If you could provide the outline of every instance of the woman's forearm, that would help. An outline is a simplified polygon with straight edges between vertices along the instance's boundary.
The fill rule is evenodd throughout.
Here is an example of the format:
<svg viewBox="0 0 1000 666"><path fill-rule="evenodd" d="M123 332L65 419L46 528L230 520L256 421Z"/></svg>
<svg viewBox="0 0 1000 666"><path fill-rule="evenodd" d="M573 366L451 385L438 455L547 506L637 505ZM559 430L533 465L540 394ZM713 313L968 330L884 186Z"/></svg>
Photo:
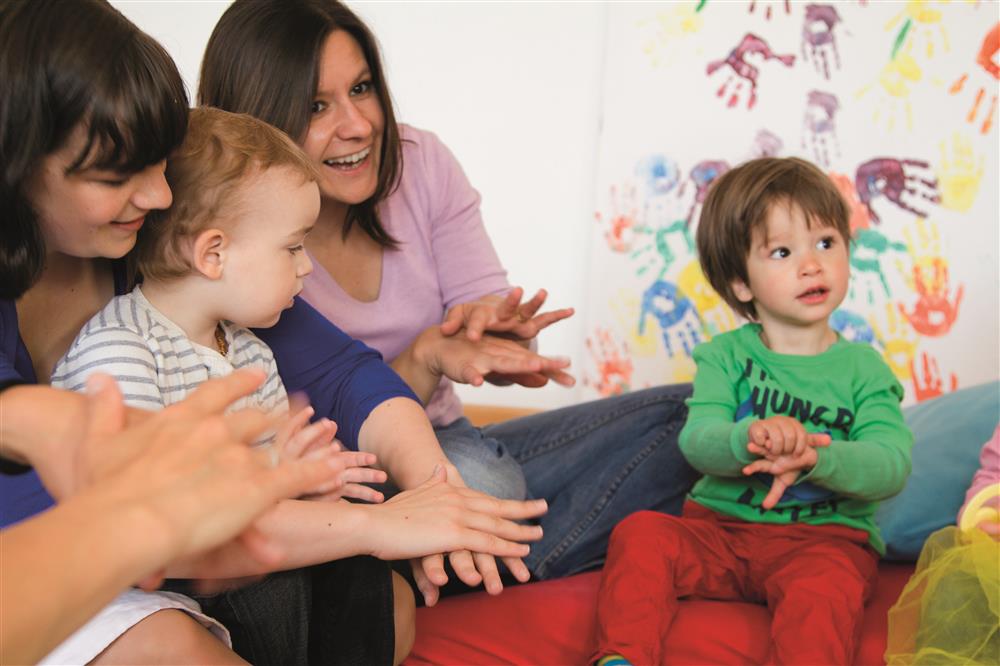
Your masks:
<svg viewBox="0 0 1000 666"><path fill-rule="evenodd" d="M277 569L289 570L362 554L370 554L366 530L368 507L343 501L332 502L283 500L254 523L256 529L282 551L284 556ZM271 573L276 568L266 566L245 551L237 548L228 548L223 552L173 563L167 570L167 578L237 578Z"/></svg>
<svg viewBox="0 0 1000 666"><path fill-rule="evenodd" d="M35 465L48 461L54 462L57 456L53 446L55 442L74 439L79 433L70 424L80 425L84 417L85 403L83 396L40 385L20 385L7 388L0 393L0 454L8 460L24 464Z"/></svg>
<svg viewBox="0 0 1000 666"><path fill-rule="evenodd" d="M69 499L47 512L0 532L0 548L3 554L0 569L0 643L0 663L35 663L83 624L121 591L155 569L165 547L157 541L156 521L136 505L114 506L95 498L96 492Z"/></svg>
<svg viewBox="0 0 1000 666"><path fill-rule="evenodd" d="M360 430L359 449L377 454L379 466L387 472L391 480L402 489L412 488L427 480L436 466L448 462L422 406L414 401L406 398L392 398L380 404L371 412Z"/></svg>

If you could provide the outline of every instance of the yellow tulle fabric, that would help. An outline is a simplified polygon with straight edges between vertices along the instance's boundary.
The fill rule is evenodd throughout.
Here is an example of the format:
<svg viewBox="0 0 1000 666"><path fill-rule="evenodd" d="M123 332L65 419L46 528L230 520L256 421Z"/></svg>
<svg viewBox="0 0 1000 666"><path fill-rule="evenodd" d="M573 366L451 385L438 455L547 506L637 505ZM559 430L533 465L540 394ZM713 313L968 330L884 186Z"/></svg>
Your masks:
<svg viewBox="0 0 1000 666"><path fill-rule="evenodd" d="M889 612L888 642L885 657L890 666L909 664L947 665L962 664L1000 664L1000 543L979 529L947 527L932 534L924 545L913 576L905 587L899 599Z"/></svg>

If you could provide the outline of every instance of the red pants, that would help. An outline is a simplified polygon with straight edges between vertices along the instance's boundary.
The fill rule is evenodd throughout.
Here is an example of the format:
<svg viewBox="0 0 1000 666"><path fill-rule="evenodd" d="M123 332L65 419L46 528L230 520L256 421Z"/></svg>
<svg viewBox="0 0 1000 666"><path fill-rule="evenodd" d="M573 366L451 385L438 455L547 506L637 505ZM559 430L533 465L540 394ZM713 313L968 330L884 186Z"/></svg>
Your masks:
<svg viewBox="0 0 1000 666"><path fill-rule="evenodd" d="M867 532L838 525L770 525L733 519L690 502L685 505L683 518L647 511L632 514L618 525L612 534L598 598L598 656L620 654L635 664L663 664L662 644L678 607L678 598L691 595L711 599L765 602L772 613L770 662L789 664L850 664L854 657L865 603L873 589L877 572L877 555L867 546Z"/></svg>

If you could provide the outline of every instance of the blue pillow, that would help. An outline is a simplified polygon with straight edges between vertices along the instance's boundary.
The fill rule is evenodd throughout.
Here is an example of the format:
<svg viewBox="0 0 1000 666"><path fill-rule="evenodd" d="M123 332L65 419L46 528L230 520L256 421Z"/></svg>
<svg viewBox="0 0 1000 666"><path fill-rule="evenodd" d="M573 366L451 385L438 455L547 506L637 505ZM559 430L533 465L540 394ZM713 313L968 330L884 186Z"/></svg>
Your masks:
<svg viewBox="0 0 1000 666"><path fill-rule="evenodd" d="M956 391L903 409L904 418L915 438L912 454L912 472L902 492L879 506L875 518L887 546L886 559L916 560L925 541L932 532L954 523L972 478L979 465L979 456L983 445L992 435L1000 419L1000 382L992 382Z"/></svg>

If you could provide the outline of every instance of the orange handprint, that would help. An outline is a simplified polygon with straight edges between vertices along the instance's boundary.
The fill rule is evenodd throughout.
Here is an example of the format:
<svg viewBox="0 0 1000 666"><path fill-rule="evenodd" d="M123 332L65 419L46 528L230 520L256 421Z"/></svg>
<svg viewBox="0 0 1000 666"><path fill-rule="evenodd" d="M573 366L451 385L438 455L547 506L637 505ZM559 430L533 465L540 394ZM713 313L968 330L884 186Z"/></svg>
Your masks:
<svg viewBox="0 0 1000 666"><path fill-rule="evenodd" d="M943 383L937 360L926 352L921 352L921 358L922 374L917 372L914 361L910 361L910 366L915 399L920 402L941 396L944 392ZM949 391L955 391L958 386L958 380L956 374L952 372L949 379Z"/></svg>
<svg viewBox="0 0 1000 666"><path fill-rule="evenodd" d="M610 189L611 209L611 215L607 223L609 228L605 230L604 236L609 248L615 252L626 252L631 249L635 239L635 229L638 222L638 205L636 201L636 192L634 186L627 186L620 197L617 185L612 185ZM595 220L602 225L606 224L602 212L595 212Z"/></svg>
<svg viewBox="0 0 1000 666"><path fill-rule="evenodd" d="M976 63L989 75L995 80L1000 78L1000 67L995 60L995 56L1000 49L1000 23L998 23L987 33L976 57ZM982 84L974 94L972 105L966 117L966 122L975 124L981 106L987 95L987 88L993 88L992 97L980 127L980 133L984 135L990 132L997 109L997 97L995 83L991 85L987 82ZM950 94L955 95L962 91L969 77L969 73L965 73L955 81L949 89Z"/></svg>
<svg viewBox="0 0 1000 666"><path fill-rule="evenodd" d="M626 343L618 344L607 329L599 328L595 332L596 344L594 338L587 337L586 345L588 350L596 365L599 377L596 381L588 379L586 383L594 386L600 396L605 397L619 395L628 391L632 380L633 365L628 356L628 347Z"/></svg>
<svg viewBox="0 0 1000 666"><path fill-rule="evenodd" d="M960 304L964 291L964 285L959 285L953 300L949 298L948 268L943 258L935 257L930 261L933 273L930 277L924 274L925 267L919 262L913 268L913 281L919 297L912 310L908 313L903 304L898 304L899 311L904 315L919 334L935 337L941 336L948 332L957 318Z"/></svg>

